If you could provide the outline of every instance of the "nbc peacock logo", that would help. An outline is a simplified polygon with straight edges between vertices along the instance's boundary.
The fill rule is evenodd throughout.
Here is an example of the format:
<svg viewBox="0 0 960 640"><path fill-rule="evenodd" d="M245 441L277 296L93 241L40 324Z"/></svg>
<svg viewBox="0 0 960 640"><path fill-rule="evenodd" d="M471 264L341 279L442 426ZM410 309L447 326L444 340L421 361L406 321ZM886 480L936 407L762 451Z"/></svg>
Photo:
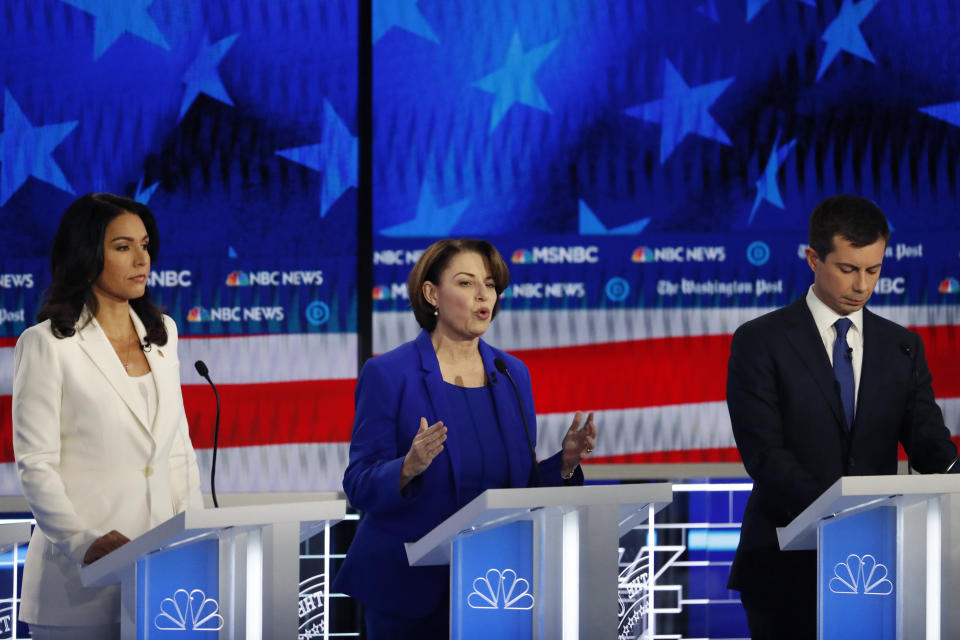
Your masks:
<svg viewBox="0 0 960 640"><path fill-rule="evenodd" d="M389 286L378 285L373 288L372 293L372 298L375 300L388 300L391 298Z"/></svg>
<svg viewBox="0 0 960 640"><path fill-rule="evenodd" d="M941 281L939 288L939 293L950 294L960 293L960 282L957 278L949 277Z"/></svg>
<svg viewBox="0 0 960 640"><path fill-rule="evenodd" d="M176 590L172 597L163 598L159 607L160 611L154 618L154 627L160 631L203 631L216 632L223 628L224 620L219 611L219 603L214 599L208 598L202 590L196 588L191 591L182 588Z"/></svg>
<svg viewBox="0 0 960 640"><path fill-rule="evenodd" d="M518 249L514 251L511 257L511 262L517 264L529 264L533 262L533 257L530 251L523 249Z"/></svg>
<svg viewBox="0 0 960 640"><path fill-rule="evenodd" d="M226 277L226 285L231 287L242 286L250 286L250 280L248 274L242 271L234 270Z"/></svg>
<svg viewBox="0 0 960 640"><path fill-rule="evenodd" d="M491 567L483 576L477 577L473 582L473 591L468 595L467 603L470 608L476 609L531 610L535 604L534 596L530 592L530 585L529 581L518 576L517 572L512 569L499 570Z"/></svg>
<svg viewBox="0 0 960 640"><path fill-rule="evenodd" d="M210 321L210 311L200 306L195 306L189 310L187 317L187 322L206 322Z"/></svg>
<svg viewBox="0 0 960 640"><path fill-rule="evenodd" d="M646 263L655 261L655 254L650 248L643 246L639 246L634 251L631 257L631 261L635 263Z"/></svg>

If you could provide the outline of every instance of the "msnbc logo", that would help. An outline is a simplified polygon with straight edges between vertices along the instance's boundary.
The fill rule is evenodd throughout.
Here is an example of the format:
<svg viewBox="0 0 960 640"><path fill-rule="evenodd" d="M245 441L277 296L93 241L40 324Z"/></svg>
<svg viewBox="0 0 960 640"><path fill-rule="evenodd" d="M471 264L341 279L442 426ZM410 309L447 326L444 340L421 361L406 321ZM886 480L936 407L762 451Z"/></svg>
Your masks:
<svg viewBox="0 0 960 640"><path fill-rule="evenodd" d="M635 249L631 257L631 261L635 263L646 263L655 261L655 254L649 247L641 246Z"/></svg>
<svg viewBox="0 0 960 640"><path fill-rule="evenodd" d="M231 287L240 286L250 286L250 281L249 277L245 272L239 271L233 271L227 276L226 285Z"/></svg>
<svg viewBox="0 0 960 640"><path fill-rule="evenodd" d="M373 288L372 293L372 298L375 300L389 300L391 297L390 293L390 289L388 285L378 285Z"/></svg>
<svg viewBox="0 0 960 640"><path fill-rule="evenodd" d="M949 277L940 282L939 288L939 292L952 294L955 293L960 293L960 282L957 278Z"/></svg>
<svg viewBox="0 0 960 640"><path fill-rule="evenodd" d="M599 261L599 247L595 246L536 246L529 249L517 249L511 255L511 262L521 264L583 264L587 263L594 264Z"/></svg>
<svg viewBox="0 0 960 640"><path fill-rule="evenodd" d="M203 322L210 321L210 312L202 307L197 306L190 309L188 313L187 320L189 322Z"/></svg>

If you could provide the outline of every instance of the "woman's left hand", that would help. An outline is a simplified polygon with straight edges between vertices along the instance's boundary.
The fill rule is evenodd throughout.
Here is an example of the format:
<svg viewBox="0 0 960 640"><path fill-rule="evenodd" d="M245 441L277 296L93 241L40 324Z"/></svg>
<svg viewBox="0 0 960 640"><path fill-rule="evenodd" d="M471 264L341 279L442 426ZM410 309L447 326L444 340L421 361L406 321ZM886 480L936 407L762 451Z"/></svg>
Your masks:
<svg viewBox="0 0 960 640"><path fill-rule="evenodd" d="M566 433L562 445L562 453L561 476L568 477L580 463L591 455L596 443L597 429L593 421L594 413L590 412L582 428L580 427L583 416L582 412L577 411L571 426Z"/></svg>

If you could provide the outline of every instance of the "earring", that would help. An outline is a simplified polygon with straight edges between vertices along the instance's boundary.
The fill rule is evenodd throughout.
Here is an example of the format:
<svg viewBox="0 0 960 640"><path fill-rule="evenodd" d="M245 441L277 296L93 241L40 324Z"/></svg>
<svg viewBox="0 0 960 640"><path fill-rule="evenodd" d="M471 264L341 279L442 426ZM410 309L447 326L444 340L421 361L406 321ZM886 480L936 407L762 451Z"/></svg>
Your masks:
<svg viewBox="0 0 960 640"><path fill-rule="evenodd" d="M439 314L439 308L437 307L436 306L433 314L434 316L438 316Z"/></svg>

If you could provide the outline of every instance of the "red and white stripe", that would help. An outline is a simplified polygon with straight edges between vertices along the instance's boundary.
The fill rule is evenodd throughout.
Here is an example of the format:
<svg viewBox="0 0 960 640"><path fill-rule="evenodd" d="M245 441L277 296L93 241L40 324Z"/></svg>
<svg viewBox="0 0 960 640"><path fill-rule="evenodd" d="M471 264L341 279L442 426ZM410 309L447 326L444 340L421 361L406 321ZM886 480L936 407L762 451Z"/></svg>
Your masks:
<svg viewBox="0 0 960 640"><path fill-rule="evenodd" d="M357 367L357 335L331 333L228 337L181 337L178 350L183 394L192 440L198 453L204 490L208 490L216 406L212 391L192 365L198 359L204 360L218 389L222 404L217 476L218 492L292 491L330 490L338 488L346 465L353 414L353 396ZM11 399L15 340L0 341L0 495L20 494L13 458Z"/></svg>
<svg viewBox="0 0 960 640"><path fill-rule="evenodd" d="M738 460L724 398L730 338L737 326L769 309L705 309L502 311L484 339L522 359L531 371L538 419L538 455L555 453L575 411L595 411L600 433L594 462L721 462ZM181 337L180 354L184 401L206 486L211 452L215 405L211 392L193 369L193 361L203 358L219 388L222 404L218 483L218 492L337 490L347 461L356 373L356 334L297 334L233 337ZM960 431L960 306L873 307L874 311L922 334L937 396L952 433ZM12 390L13 340L0 340L0 464L0 494L20 493L12 463L10 396ZM377 313L374 319L374 348L379 354L415 337L419 330L410 312Z"/></svg>

